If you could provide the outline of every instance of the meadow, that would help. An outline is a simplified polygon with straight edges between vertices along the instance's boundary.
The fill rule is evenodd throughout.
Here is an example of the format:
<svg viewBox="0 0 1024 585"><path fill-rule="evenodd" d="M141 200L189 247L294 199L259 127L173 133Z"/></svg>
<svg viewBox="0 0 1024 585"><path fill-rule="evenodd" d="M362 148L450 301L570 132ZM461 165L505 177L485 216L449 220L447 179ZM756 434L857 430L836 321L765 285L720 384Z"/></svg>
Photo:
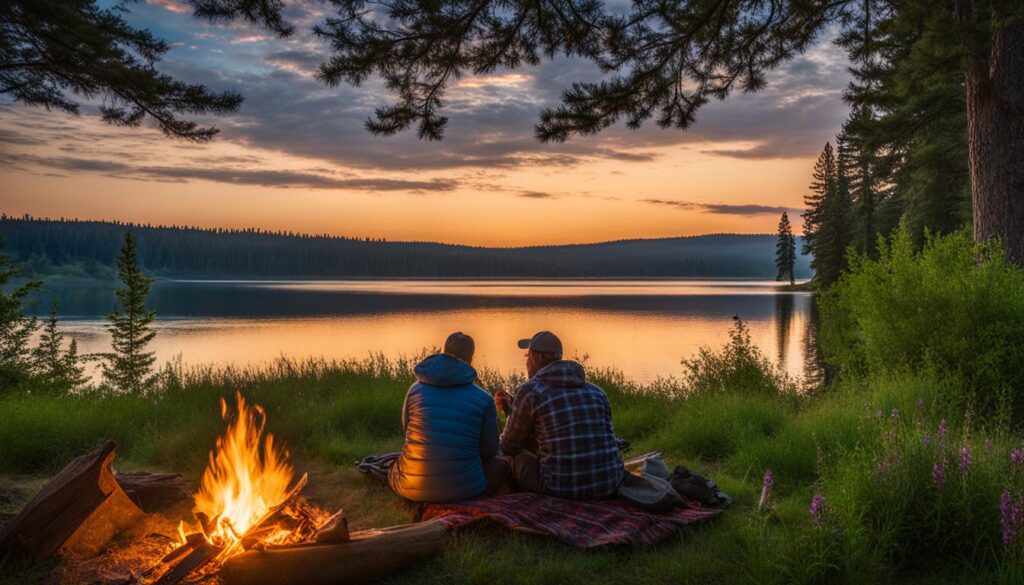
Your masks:
<svg viewBox="0 0 1024 585"><path fill-rule="evenodd" d="M671 465L684 465L716 480L736 501L721 517L651 549L581 552L548 539L482 527L453 536L441 555L392 580L396 583L887 583L1021 583L1024 576L1024 461L1015 388L1019 332L1014 328L1024 316L1024 275L997 255L980 254L961 235L935 241L920 255L897 241L876 261L863 260L839 286L823 296L825 350L843 369L833 381L808 391L782 373L752 345L741 322L726 346L706 349L682 364L680 377L640 385L609 369L588 373L610 395L616 432L632 442L631 454L661 450ZM223 425L217 401L238 391L267 409L267 428L289 448L295 469L310 472L309 498L326 508L344 506L354 529L409 522L412 510L380 485L352 469L357 458L398 449L402 441L399 411L416 360L281 361L259 370L169 367L158 392L128 396L99 389L70 396L42 389L0 395L0 513L11 514L62 464L110 437L120 444L116 468L178 471L195 481ZM922 329L892 337L871 319L885 316L887 299L921 307L925 316L909 321ZM0 568L5 583L29 583L45 579L45 569L6 558ZM986 356L984 367L970 367L968 356L957 357L951 339L967 337L972 355ZM774 476L768 511L757 510L763 479L769 468ZM482 371L482 384L491 390L519 382ZM944 277L929 280L928 274L941 264ZM984 315L985 323L957 316ZM987 306L998 291L999 306ZM885 341L886 352L871 353ZM985 329L995 319L998 331Z"/></svg>

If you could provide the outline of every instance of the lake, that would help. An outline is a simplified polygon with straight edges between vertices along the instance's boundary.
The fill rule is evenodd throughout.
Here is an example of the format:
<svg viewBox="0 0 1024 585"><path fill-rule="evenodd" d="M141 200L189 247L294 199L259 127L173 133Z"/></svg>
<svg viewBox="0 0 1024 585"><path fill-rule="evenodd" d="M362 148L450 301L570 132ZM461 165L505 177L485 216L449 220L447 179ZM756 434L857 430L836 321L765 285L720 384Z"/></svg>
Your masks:
<svg viewBox="0 0 1024 585"><path fill-rule="evenodd" d="M156 281L148 305L157 312L156 337L151 346L160 363L180 355L185 364L261 365L278 357L362 358L377 352L392 356L416 354L425 348L440 346L451 331L462 330L477 339L477 363L507 373L524 370L523 352L514 342L546 328L561 336L567 357L587 355L590 367L615 367L641 382L681 374L680 359L694 355L700 346L718 347L727 341L734 314L747 321L755 344L793 375L801 378L808 368L808 344L813 342L810 293L779 292L777 282L735 279L709 280L672 280L363 280L341 281ZM49 283L33 311L44 314L52 298L60 298L63 330L76 339L83 354L110 350L103 317L114 308L113 283L59 283Z"/></svg>

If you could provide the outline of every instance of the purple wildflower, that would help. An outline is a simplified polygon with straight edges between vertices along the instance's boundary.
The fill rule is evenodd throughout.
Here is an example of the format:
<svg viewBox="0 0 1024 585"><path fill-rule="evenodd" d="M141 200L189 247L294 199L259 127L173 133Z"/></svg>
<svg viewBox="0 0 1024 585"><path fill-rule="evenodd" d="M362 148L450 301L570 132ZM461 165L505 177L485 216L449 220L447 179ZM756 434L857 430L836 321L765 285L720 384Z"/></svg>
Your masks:
<svg viewBox="0 0 1024 585"><path fill-rule="evenodd" d="M940 492L943 491L946 477L946 473L947 461L945 457L941 461L934 464L932 472L933 480L936 486Z"/></svg>
<svg viewBox="0 0 1024 585"><path fill-rule="evenodd" d="M967 474L971 466L972 460L969 448L965 446L961 449L959 458L961 471L965 475Z"/></svg>
<svg viewBox="0 0 1024 585"><path fill-rule="evenodd" d="M929 446L931 442L931 437L929 433L925 431L923 438L923 442L924 446Z"/></svg>
<svg viewBox="0 0 1024 585"><path fill-rule="evenodd" d="M770 497L773 485L773 473L769 467L765 472L762 485L762 491L758 507L761 512L763 512L767 510Z"/></svg>
<svg viewBox="0 0 1024 585"><path fill-rule="evenodd" d="M809 511L812 517L813 522L816 527L820 525L822 512L825 501L825 497L820 494L815 494L812 499Z"/></svg>
<svg viewBox="0 0 1024 585"><path fill-rule="evenodd" d="M944 444L946 438L948 427L946 419L941 419L939 427L938 435L940 444Z"/></svg>
<svg viewBox="0 0 1024 585"><path fill-rule="evenodd" d="M1012 505L1012 499L1009 490L1004 490L1000 498L1000 524L1003 544L1008 546L1013 542L1014 538L1011 513Z"/></svg>
<svg viewBox="0 0 1024 585"><path fill-rule="evenodd" d="M1013 464L1014 468L1019 469L1024 462L1024 451L1021 450L1021 448L1014 448L1011 453L1011 463Z"/></svg>

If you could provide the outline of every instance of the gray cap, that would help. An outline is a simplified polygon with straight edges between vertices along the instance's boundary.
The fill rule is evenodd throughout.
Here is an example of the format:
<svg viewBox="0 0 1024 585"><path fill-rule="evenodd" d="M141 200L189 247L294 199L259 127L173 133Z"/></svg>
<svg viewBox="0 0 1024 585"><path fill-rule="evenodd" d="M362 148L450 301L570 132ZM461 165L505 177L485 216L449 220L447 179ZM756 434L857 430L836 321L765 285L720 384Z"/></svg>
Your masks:
<svg viewBox="0 0 1024 585"><path fill-rule="evenodd" d="M556 354L561 355L563 350L561 341L558 337L549 331L543 331L536 333L531 339L522 339L517 342L520 349L528 349L535 352Z"/></svg>

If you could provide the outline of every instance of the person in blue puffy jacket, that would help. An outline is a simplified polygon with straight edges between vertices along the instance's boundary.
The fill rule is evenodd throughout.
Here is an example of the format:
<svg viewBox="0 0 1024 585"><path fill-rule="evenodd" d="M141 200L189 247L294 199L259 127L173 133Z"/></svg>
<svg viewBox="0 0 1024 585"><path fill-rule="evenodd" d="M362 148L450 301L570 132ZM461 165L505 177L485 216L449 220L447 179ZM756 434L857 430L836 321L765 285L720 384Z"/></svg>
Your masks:
<svg viewBox="0 0 1024 585"><path fill-rule="evenodd" d="M509 459L499 456L497 415L493 397L475 384L477 374L471 363L474 351L474 343L471 337L458 332L450 335L445 345L445 352L427 357L414 369L417 380L408 390L403 407L403 428L405 432L405 443L399 457L389 472L389 484L394 492L406 499L419 502L451 502L469 499L494 493L510 473Z"/></svg>

